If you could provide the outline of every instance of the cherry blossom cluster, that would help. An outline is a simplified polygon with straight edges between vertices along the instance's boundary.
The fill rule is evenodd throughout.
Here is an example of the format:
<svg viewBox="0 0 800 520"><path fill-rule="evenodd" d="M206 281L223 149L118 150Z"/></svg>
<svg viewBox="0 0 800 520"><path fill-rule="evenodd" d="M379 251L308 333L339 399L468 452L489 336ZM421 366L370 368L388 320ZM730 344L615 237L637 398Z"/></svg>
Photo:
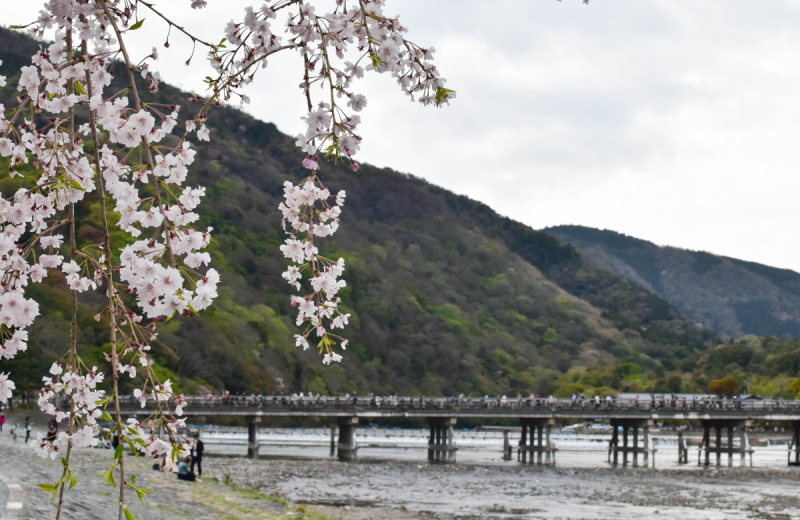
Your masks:
<svg viewBox="0 0 800 520"><path fill-rule="evenodd" d="M186 444L175 436L178 419L173 418L167 404L171 399L181 414L185 399L173 394L170 381L158 382L152 372L147 341L154 339L157 319L207 309L217 295L218 273L212 269L197 270L211 262L209 253L201 251L210 244L210 229L200 231L191 227L199 216L194 212L206 190L183 186L195 154L187 139L194 130L199 141L211 139L203 115L187 120L184 135L174 140L180 107L142 104L131 78L133 100L118 93L105 96L104 91L111 83L114 58L128 58L122 47L114 47L120 34L116 26L130 18L109 3L91 4L61 0L50 1L32 30L37 37L55 25L55 42L32 56L31 65L22 66L18 85L20 105L9 113L0 106L0 155L9 158L9 175L17 176L22 165L40 172L34 187L0 199L0 357L11 358L27 348L28 328L39 313L38 304L24 295L28 283L40 283L53 270L60 269L71 291L82 292L103 286L111 302L106 309L113 330L119 329L124 347L122 353L105 355L117 372L136 377L135 360L146 369L145 388L149 383L159 404L156 423L167 426L168 444L181 453ZM48 377L39 394L39 409L59 420L70 418L70 427L51 442L39 438L31 444L42 457L62 456L68 461L70 448L93 445L102 392L95 387L104 375L80 365L73 354L68 370L59 377ZM63 254L64 236L55 231L73 221L59 214L101 185L120 215L120 228L139 239L120 251L120 265L110 264L110 242L72 249L66 259ZM151 91L158 90L158 74L148 74L148 59L158 59L155 51L130 69L146 77ZM90 110L90 121L74 132L73 110L82 105ZM0 378L0 402L9 399L15 386L5 373ZM81 52L68 51L66 31L83 39ZM131 309L119 293L118 287L135 296L139 309ZM82 143L85 137L94 140L96 155L87 154ZM136 165L128 161L134 151L146 160ZM52 376L62 374L60 362L51 369ZM60 409L58 402L69 402L69 409ZM86 39L94 42L91 53ZM145 326L143 317L154 320Z"/></svg>
<svg viewBox="0 0 800 520"><path fill-rule="evenodd" d="M130 418L124 426L126 433L126 437L136 444L142 452L152 459L160 459L163 465L167 465L167 460L171 459L171 453L176 447L173 443L166 441L160 436L156 434L158 428L154 421L149 420L142 424L134 418ZM178 430L186 427L185 423L185 419L177 419L173 418L162 423L171 438L178 438ZM190 444L185 438L181 438L180 443L176 448L183 452L188 452L191 448Z"/></svg>
<svg viewBox="0 0 800 520"><path fill-rule="evenodd" d="M70 289L80 292L99 287L107 274L104 256L88 249L67 263L59 253L64 237L51 232L66 221L47 221L70 203L80 202L86 193L96 188L94 171L79 136L66 131L60 115L78 103L85 103L96 112L98 130L107 130L111 145L121 145L123 149L102 148L101 172L107 189L121 216L120 226L136 238L149 228L155 229L149 238L127 246L120 254L123 264L116 268L128 291L135 294L142 312L152 319L207 308L215 298L219 276L213 269L202 275L193 270L211 261L209 254L200 251L210 243L210 229L202 232L189 227L199 217L194 211L204 193L204 188L181 187L195 154L184 137L176 148L162 146L152 169L145 166L132 167L118 158L126 148L152 147L171 133L177 122L178 107L171 107L165 115L157 107L133 109L126 97L103 98L102 89L111 83L110 61L89 53L79 60L65 54L63 33L58 32L54 43L45 52L41 50L32 57L32 65L23 67L18 88L37 113L56 115L41 129L31 119L15 125L0 115L4 136L0 141L0 155L10 158L10 175L17 175L14 167L32 160L42 173L34 189L22 189L7 199L0 199L0 317L1 357L10 358L26 348L27 330L39 312L37 303L23 296L28 282L39 283L48 275L48 270L61 268ZM160 197L142 196L140 186L156 182ZM77 93L69 93L65 87L68 81L80 86ZM186 272L179 270L175 259L182 256ZM164 266L162 261L167 251L173 265ZM88 123L79 130L85 136L92 132ZM138 322L141 318L133 314L130 320ZM7 398L8 392L2 392L0 400ZM35 233L31 240L26 233Z"/></svg>
<svg viewBox="0 0 800 520"><path fill-rule="evenodd" d="M308 338L313 331L320 338L318 346L321 354L324 350L323 364L328 364L332 361L341 362L342 356L330 349L337 340L343 350L349 341L329 331L346 326L350 315L343 313L338 309L341 299L337 294L347 283L339 278L343 275L345 261L342 257L335 262L320 255L313 238L333 235L339 227L339 218L346 194L342 190L336 195L331 195L328 189L323 186L316 175L312 174L298 186L286 181L284 185L285 200L278 206L283 214L283 226L289 236L280 248L286 258L294 262L282 275L295 289L300 290L303 272L307 272L313 292L305 296L292 296L292 306L298 309L296 323L299 327L305 323L306 327L302 334L295 335L296 345L309 349Z"/></svg>
<svg viewBox="0 0 800 520"><path fill-rule="evenodd" d="M98 405L104 398L105 391L96 388L104 379L104 375L94 367L85 374L80 375L72 371L64 371L61 361L52 364L50 371L51 377L43 377L44 385L39 393L38 402L40 410L60 421L71 416L81 427L73 433L62 431L53 442L49 442L39 433L37 439L29 441L35 452L43 458L49 457L53 459L65 453L70 443L74 447L88 447L97 445L96 437L99 432L96 420L101 417L102 412ZM65 410L60 408L59 403L68 403L70 408Z"/></svg>
<svg viewBox="0 0 800 520"><path fill-rule="evenodd" d="M385 0L336 1L333 13L319 14L311 3L298 0L278 0L257 10L247 6L243 21L227 23L224 44L211 48L208 59L218 73L218 78L207 80L215 95L226 100L237 94L245 104L250 99L235 90L252 82L259 63L265 68L269 55L286 48L295 48L304 55L305 72L301 86L308 100L305 132L297 135L297 144L308 156L304 163L307 168L317 170L320 151L327 159L347 159L355 171L359 166L353 156L358 152L362 138L356 131L361 120L359 115L344 111L343 103L353 112L360 112L367 104L367 97L351 90L353 81L364 76L365 70L391 74L405 94L425 105L442 106L456 97L455 91L444 87L446 80L442 78L432 60L435 49L421 47L405 39L406 30L397 17L386 16L383 12ZM286 26L287 40L275 34L272 27L278 11L291 6ZM314 107L311 102L311 89L316 83L326 90L325 100Z"/></svg>

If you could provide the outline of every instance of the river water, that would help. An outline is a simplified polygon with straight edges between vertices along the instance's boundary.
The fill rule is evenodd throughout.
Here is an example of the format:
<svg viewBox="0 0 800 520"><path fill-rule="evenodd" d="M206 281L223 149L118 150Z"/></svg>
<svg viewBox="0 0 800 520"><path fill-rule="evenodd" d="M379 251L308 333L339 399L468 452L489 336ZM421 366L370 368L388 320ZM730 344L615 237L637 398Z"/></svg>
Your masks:
<svg viewBox="0 0 800 520"><path fill-rule="evenodd" d="M213 472L233 476L234 481L286 496L294 502L317 504L371 506L391 512L385 516L374 514L357 518L430 518L665 519L779 519L800 518L800 499L797 492L800 478L797 468L787 468L787 445L755 446L752 460L753 468L739 468L739 457L734 455L734 468L708 469L697 467L697 446L690 447L688 465L677 465L677 444L674 432L656 432L651 438L656 447L656 469L611 468L607 461L608 434L553 433L552 439L558 450L556 467L536 467L513 461L502 461L503 438L500 432L456 431L457 464L433 465L427 462L427 431L419 430L358 429L358 462L344 464L330 458L330 431L326 429L268 429L260 432L260 461L226 457L208 459ZM243 455L246 451L246 432L242 429L211 429L201 432L209 455ZM510 444L517 445L519 433L510 433Z"/></svg>
<svg viewBox="0 0 800 520"><path fill-rule="evenodd" d="M358 428L357 433L358 459L362 461L384 461L425 462L427 456L428 432L424 430L376 429ZM261 457L277 457L322 459L330 456L330 430L321 428L282 428L261 430L259 437ZM568 432L554 432L550 438L557 448L557 462L559 466L574 468L608 468L608 445L611 433L584 434ZM515 449L513 462L502 460L503 434L497 431L456 430L457 463L487 465L517 465ZM689 465L678 465L677 432L651 433L651 444L656 447L655 460L657 468L697 468L699 432L692 432L686 436L696 445L689 448ZM220 455L246 455L247 435L244 429L226 428L203 431L203 437L208 453ZM787 435L773 437L770 446L753 446L752 467L779 468L787 466ZM509 443L515 447L519 441L519 433L513 431L509 433ZM740 466L740 455L734 455L733 466ZM723 454L722 465L727 466L727 457ZM748 456L745 465L750 466L751 460ZM738 434L734 444L738 447Z"/></svg>

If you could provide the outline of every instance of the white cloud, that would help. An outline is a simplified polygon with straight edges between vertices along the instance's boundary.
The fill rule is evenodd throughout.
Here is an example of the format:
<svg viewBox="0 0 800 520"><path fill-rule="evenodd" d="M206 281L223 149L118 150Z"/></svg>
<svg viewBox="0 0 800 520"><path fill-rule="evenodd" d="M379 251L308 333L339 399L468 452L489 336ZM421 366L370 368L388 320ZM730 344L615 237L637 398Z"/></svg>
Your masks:
<svg viewBox="0 0 800 520"><path fill-rule="evenodd" d="M418 107L401 94L390 77L371 77L358 87L370 100L363 114L361 160L411 173L484 202L499 212L537 227L569 223L612 229L664 244L697 249L800 270L800 209L797 205L800 126L800 69L795 62L800 50L800 4L791 1L707 0L700 2L595 0L587 7L578 0L531 2L527 0L389 0L386 12L399 12L412 40L437 47L437 65L459 96L452 106L440 110ZM253 102L245 109L291 134L299 132L305 103L297 86L302 68L294 54L275 58L249 89ZM157 66L165 80L188 90L199 89L208 70L200 48L191 67L182 66L192 49L175 31ZM252 2L210 0L208 9L192 12L181 22L190 29L220 35L224 24ZM132 49L146 54L155 42L163 42L167 29L149 15ZM14 23L33 17L38 2L6 4L6 19ZM166 12L178 12L189 0L172 0L159 3Z"/></svg>

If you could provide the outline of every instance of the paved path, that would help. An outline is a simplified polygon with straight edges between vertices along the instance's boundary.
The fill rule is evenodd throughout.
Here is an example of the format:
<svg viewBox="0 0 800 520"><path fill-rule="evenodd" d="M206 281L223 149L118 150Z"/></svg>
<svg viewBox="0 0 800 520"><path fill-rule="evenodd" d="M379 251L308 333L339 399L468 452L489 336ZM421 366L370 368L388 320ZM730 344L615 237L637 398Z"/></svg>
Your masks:
<svg viewBox="0 0 800 520"><path fill-rule="evenodd" d="M16 520L23 517L24 501L24 492L22 486L4 474L0 473L0 520Z"/></svg>
<svg viewBox="0 0 800 520"><path fill-rule="evenodd" d="M304 518L291 504L276 503L250 489L238 490L209 478L200 483L180 482L174 475L152 470L152 460L146 459L138 460L128 455L126 463L129 473L136 474L136 484L152 491L143 504L129 490L126 501L136 520L219 520L223 519L270 520L292 516L298 519ZM41 483L53 483L61 477L62 465L58 460L42 459L20 441L15 442L6 435L0 435L0 520L47 520L55 517L56 505L48 494L36 486ZM96 475L110 463L113 456L112 450L81 449L73 451L71 465L79 481L78 486L66 492L62 520L109 520L109 511L116 513L117 490L104 484L101 476ZM315 520L324 518L316 515Z"/></svg>

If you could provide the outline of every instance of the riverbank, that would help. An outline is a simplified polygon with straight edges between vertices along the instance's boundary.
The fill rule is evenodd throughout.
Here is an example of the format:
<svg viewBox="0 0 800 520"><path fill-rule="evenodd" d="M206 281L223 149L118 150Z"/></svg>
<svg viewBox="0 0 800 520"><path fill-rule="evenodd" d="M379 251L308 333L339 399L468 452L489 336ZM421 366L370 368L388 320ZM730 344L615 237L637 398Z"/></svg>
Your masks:
<svg viewBox="0 0 800 520"><path fill-rule="evenodd" d="M270 497L253 488L242 488L208 477L196 483L178 481L175 475L152 470L152 461L128 456L126 460L127 472L136 475L136 485L154 492L141 503L131 490L126 490L127 502L131 512L137 520L231 520L235 519L258 520L272 520L291 518L298 520L332 520L307 506L295 504L283 498ZM62 465L57 461L41 459L20 441L15 442L5 433L0 438L0 479L6 487L20 486L22 491L21 509L7 512L21 519L42 520L55 518L56 505L49 494L38 488L38 484L55 482L61 475ZM118 490L103 483L102 477L95 474L104 470L113 456L110 450L83 449L73 452L71 465L80 485L65 493L65 503L61 518L68 520L106 520L116 517L116 505L118 501ZM5 518L7 504L3 502L0 517Z"/></svg>
<svg viewBox="0 0 800 520"><path fill-rule="evenodd" d="M800 475L796 468L774 469L731 468L692 470L663 470L624 468L580 469L528 466L433 465L397 462L342 463L334 460L285 459L256 460L217 457L207 459L207 473L245 487L257 488L268 494L283 496L296 503L323 506L319 511L340 519L388 518L456 520L477 518L587 519L743 519L786 520L800 517L800 498L797 493ZM383 514L363 517L357 512L365 507ZM346 504L351 511L342 510Z"/></svg>

